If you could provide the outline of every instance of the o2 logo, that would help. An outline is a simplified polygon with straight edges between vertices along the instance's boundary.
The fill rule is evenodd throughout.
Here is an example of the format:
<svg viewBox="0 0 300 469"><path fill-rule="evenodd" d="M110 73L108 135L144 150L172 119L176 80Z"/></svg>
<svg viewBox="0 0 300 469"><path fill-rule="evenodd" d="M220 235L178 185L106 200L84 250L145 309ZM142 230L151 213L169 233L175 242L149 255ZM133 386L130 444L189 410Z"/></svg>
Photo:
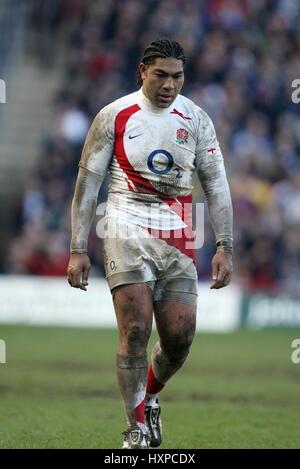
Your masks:
<svg viewBox="0 0 300 469"><path fill-rule="evenodd" d="M168 173L173 169L173 170L177 171L176 178L181 178L182 176L178 167L174 167L174 161L173 157L168 151L161 149L157 149L152 152L149 156L147 161L147 165L150 171L156 174L160 175L164 175ZM158 169L155 165L155 157L158 155L164 155L165 159L165 167L161 169ZM161 157L158 165L162 166ZM158 164L157 162L156 165Z"/></svg>

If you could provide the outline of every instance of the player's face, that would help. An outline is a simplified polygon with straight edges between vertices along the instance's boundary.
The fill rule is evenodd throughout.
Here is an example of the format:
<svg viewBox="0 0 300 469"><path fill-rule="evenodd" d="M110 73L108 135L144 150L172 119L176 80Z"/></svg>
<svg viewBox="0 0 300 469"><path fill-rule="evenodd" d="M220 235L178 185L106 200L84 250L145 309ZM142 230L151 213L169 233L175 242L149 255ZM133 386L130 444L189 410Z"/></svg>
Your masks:
<svg viewBox="0 0 300 469"><path fill-rule="evenodd" d="M182 87L184 82L184 73L182 60L171 58L157 58L154 64L146 65L142 63L140 65L140 72L143 83L143 90L145 94L151 102L154 105L160 108L166 108L170 106L176 98Z"/></svg>

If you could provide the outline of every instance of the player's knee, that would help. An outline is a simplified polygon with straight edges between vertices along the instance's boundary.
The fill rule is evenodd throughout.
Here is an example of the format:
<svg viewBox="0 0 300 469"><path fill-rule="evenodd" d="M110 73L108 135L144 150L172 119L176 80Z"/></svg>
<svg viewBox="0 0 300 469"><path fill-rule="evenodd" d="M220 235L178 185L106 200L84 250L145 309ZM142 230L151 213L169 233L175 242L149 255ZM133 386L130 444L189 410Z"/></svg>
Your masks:
<svg viewBox="0 0 300 469"><path fill-rule="evenodd" d="M183 333L181 332L173 333L164 338L161 342L162 348L165 354L171 359L179 359L184 358L188 355L190 347L192 343L194 335L194 331L190 330Z"/></svg>
<svg viewBox="0 0 300 469"><path fill-rule="evenodd" d="M126 334L124 338L129 353L134 353L141 350L146 349L150 335L151 331L149 327L144 324L140 323L129 323L126 328Z"/></svg>

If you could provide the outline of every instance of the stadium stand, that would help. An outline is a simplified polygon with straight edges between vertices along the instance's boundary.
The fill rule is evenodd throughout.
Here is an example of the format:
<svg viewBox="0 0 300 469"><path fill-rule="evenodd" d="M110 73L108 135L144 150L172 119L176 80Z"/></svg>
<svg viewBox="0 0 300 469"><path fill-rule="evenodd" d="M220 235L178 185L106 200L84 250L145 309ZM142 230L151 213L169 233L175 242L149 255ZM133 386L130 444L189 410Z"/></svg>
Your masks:
<svg viewBox="0 0 300 469"><path fill-rule="evenodd" d="M137 64L142 50L147 43L159 36L170 36L184 45L187 57L185 94L206 110L213 119L225 159L232 194L235 218L235 280L245 288L294 292L300 292L300 105L292 102L292 81L300 76L299 4L291 0L210 0L168 0L162 1L117 0L111 1L56 1L51 16L34 2L27 28L37 47L28 47L27 55L34 56L40 67L46 70L58 65L53 60L53 41L58 49L61 41L66 41L67 54L63 63L64 78L59 91L53 98L52 125L43 139L36 171L29 180L14 215L13 234L2 269L6 273L65 276L68 257L70 230L70 207L81 150L89 125L100 108L115 99L136 89ZM211 275L210 262L214 249L213 234L206 215L204 249L198 250L199 279L207 279ZM96 275L103 275L101 256L101 242L92 229L89 250ZM107 181L101 190L99 201L106 200ZM195 189L195 200L204 200L198 185Z"/></svg>

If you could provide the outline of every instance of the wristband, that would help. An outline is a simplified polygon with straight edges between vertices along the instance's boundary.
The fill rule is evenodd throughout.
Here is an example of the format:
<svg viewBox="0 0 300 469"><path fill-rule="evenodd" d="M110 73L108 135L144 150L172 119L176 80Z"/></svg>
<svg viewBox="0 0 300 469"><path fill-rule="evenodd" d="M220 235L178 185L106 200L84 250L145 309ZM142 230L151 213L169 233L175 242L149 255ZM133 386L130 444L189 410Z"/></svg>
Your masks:
<svg viewBox="0 0 300 469"><path fill-rule="evenodd" d="M217 249L217 251L227 252L232 253L233 249L233 245L231 240L222 240L216 243Z"/></svg>

